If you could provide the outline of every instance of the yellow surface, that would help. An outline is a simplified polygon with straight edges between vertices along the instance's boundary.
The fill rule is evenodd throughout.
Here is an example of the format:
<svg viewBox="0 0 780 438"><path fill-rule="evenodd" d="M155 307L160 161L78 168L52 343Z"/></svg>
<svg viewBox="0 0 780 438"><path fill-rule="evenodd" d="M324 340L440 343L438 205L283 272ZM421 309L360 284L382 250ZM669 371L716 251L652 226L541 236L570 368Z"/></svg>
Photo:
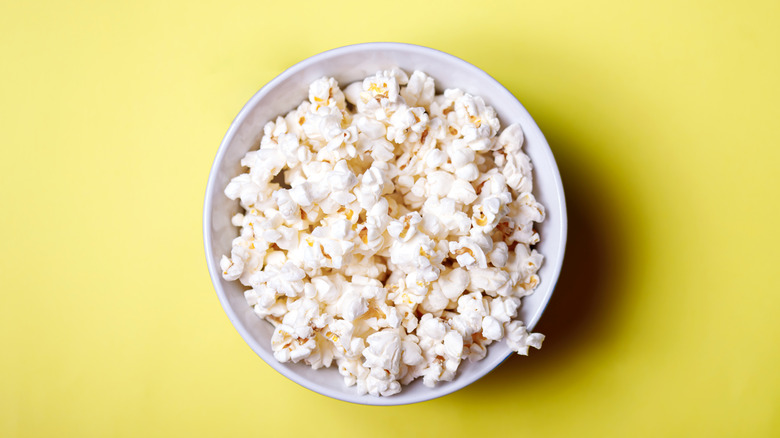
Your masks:
<svg viewBox="0 0 780 438"><path fill-rule="evenodd" d="M777 1L705 2L439 2L414 1L326 3L197 1L143 1L5 2L0 6L1 242L0 265L0 437L291 436L551 436L780 436L780 285L778 281L780 125L780 5ZM548 335L543 349L505 363L489 376L456 394L418 405L390 408L362 407L328 399L295 385L264 364L241 340L220 307L207 274L201 239L201 206L208 172L218 145L234 115L256 90L291 64L324 50L352 43L382 40L408 42L439 48L476 64L502 82L524 103L548 137L561 168L570 208L570 247L559 287L537 329Z"/></svg>

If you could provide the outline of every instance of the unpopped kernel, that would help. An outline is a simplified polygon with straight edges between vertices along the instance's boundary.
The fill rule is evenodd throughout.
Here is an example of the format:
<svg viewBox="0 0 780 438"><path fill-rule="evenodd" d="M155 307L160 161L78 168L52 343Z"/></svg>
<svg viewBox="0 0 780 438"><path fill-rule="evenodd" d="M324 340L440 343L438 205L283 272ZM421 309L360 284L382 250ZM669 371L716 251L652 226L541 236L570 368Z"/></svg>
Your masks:
<svg viewBox="0 0 780 438"><path fill-rule="evenodd" d="M245 298L256 313L276 327L271 341L275 358L282 362L302 362L316 369L336 364L347 386L356 385L358 393L386 396L397 393L407 384L420 377L427 386L454 379L461 361L484 359L489 344L504 339L511 349L525 356L529 347L540 348L544 335L528 332L523 322L516 319L522 301L540 282L537 272L544 258L533 248L540 238L533 225L545 219L545 209L533 198L532 163L522 149L524 139L521 127L515 123L501 130L496 112L481 98L453 88L436 95L434 79L417 70L410 75L392 68L341 89L335 79L324 77L310 84L308 99L287 114L265 124L259 149L247 153L241 162L249 171L232 179L224 191L228 198L239 201L244 210L231 219L242 230L220 262L224 278L246 285Z"/></svg>

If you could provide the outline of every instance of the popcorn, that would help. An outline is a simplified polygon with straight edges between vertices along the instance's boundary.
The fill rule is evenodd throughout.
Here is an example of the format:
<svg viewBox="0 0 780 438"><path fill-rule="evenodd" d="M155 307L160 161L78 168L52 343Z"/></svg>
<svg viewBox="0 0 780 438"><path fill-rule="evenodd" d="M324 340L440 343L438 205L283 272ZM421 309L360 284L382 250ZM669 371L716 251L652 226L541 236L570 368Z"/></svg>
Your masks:
<svg viewBox="0 0 780 438"><path fill-rule="evenodd" d="M457 122L461 127L460 131L464 141L467 143L468 147L475 151L483 151L490 148L492 138L499 129L499 121L492 107L487 106L481 97L467 94L458 97L453 104Z"/></svg>
<svg viewBox="0 0 780 438"><path fill-rule="evenodd" d="M481 291L488 295L493 297L497 295L502 296L508 296L511 290L511 278L509 273L499 268L474 268L469 271L470 281L468 286L468 290L473 291Z"/></svg>
<svg viewBox="0 0 780 438"><path fill-rule="evenodd" d="M425 73L418 71L414 71L408 81L407 85L399 92L409 106L427 107L432 103L435 93L435 87L433 78L429 77Z"/></svg>
<svg viewBox="0 0 780 438"><path fill-rule="evenodd" d="M489 304L487 304L487 300L478 292L471 293L462 295L457 302L457 315L452 318L450 322L453 328L466 337L478 332L481 330L483 317L488 315Z"/></svg>
<svg viewBox="0 0 780 438"><path fill-rule="evenodd" d="M329 276L319 276L311 278L311 284L315 287L317 300L322 303L327 304L333 304L340 296L340 288L345 282L344 277L337 275L333 275Z"/></svg>
<svg viewBox="0 0 780 438"><path fill-rule="evenodd" d="M339 314L346 320L352 322L356 320L359 317L365 314L368 310L368 302L357 292L353 291L344 292L338 302Z"/></svg>
<svg viewBox="0 0 780 438"><path fill-rule="evenodd" d="M402 349L400 337L397 331L385 329L372 334L366 338L368 346L362 353L365 359L363 365L372 370L371 373L381 376L384 374L394 375L398 374L401 362ZM374 370L380 371L380 373L373 373Z"/></svg>
<svg viewBox="0 0 780 438"><path fill-rule="evenodd" d="M474 267L483 268L487 268L487 259L483 248L471 237L460 237L458 241L449 241L449 250L456 258L458 264L463 267L469 268Z"/></svg>
<svg viewBox="0 0 780 438"><path fill-rule="evenodd" d="M383 139L379 138L380 139L375 139L369 143L368 142L367 150L371 151L370 153L372 158L376 161L385 162L389 161L395 157L394 152L394 147L392 143Z"/></svg>
<svg viewBox="0 0 780 438"><path fill-rule="evenodd" d="M432 283L430 292L427 293L425 298L420 305L421 309L433 315L440 316L449 304L450 300L443 292L439 283Z"/></svg>
<svg viewBox="0 0 780 438"><path fill-rule="evenodd" d="M528 333L524 325L521 321L514 321L505 325L507 345L514 351L522 355L527 355L529 346L539 349L544 339L544 335L536 333Z"/></svg>
<svg viewBox="0 0 780 438"><path fill-rule="evenodd" d="M293 327L282 325L275 329L274 333L271 340L272 348L274 352L274 357L281 362L293 361L294 363L306 358L310 355L316 346L315 340L310 338L302 338L292 335Z"/></svg>
<svg viewBox="0 0 780 438"><path fill-rule="evenodd" d="M421 318L417 333L422 351L427 364L421 371L423 382L426 386L434 386L437 382L452 380L461 361L464 349L464 344L462 335L453 329L443 320L428 313Z"/></svg>
<svg viewBox="0 0 780 438"><path fill-rule="evenodd" d="M504 155L515 154L519 152L522 146L524 139L524 135L522 129L519 124L511 124L504 129L497 139L497 143L498 149L504 152Z"/></svg>
<svg viewBox="0 0 780 438"><path fill-rule="evenodd" d="M318 106L335 106L341 109L345 108L345 97L338 85L337 81L332 78L324 77L313 82L309 88L309 101L315 106L314 109Z"/></svg>
<svg viewBox="0 0 780 438"><path fill-rule="evenodd" d="M400 144L407 141L412 142L418 141L426 128L428 123L428 116L424 108L420 107L413 108L405 107L399 107L392 115L389 120L389 125L386 132L387 140Z"/></svg>
<svg viewBox="0 0 780 438"><path fill-rule="evenodd" d="M506 179L508 187L517 192L530 192L532 185L530 177L532 167L529 158L524 154L519 157L515 155L499 155L501 159L495 161L503 163L502 173Z"/></svg>
<svg viewBox="0 0 780 438"><path fill-rule="evenodd" d="M428 174L426 181L426 196L435 196L439 198L446 197L450 191L455 181L455 176L448 172L444 171L436 171Z"/></svg>
<svg viewBox="0 0 780 438"><path fill-rule="evenodd" d="M524 139L521 127L515 123L501 130L496 112L479 97L454 88L436 96L434 79L417 70L410 75L399 69L388 69L342 89L334 78L322 77L309 85L308 98L287 114L265 124L258 150L248 152L240 163L249 170L228 182L224 193L245 209L230 219L242 232L233 240L230 255L220 259L223 278L245 284L244 298L255 314L273 324L272 348L277 361L302 362L316 369L336 365L347 386L355 386L358 393L384 397L394 394L419 377L427 387L455 378L462 359L482 360L490 344L503 340L518 354L527 354L529 347L540 348L544 336L528 332L523 322L516 319L522 300L541 282L537 273L544 259L533 247L540 239L533 225L545 219L545 208L534 198L530 160L522 151Z"/></svg>
<svg viewBox="0 0 780 438"><path fill-rule="evenodd" d="M443 342L447 355L453 357L460 358L462 354L463 350L463 338L455 331L449 331L444 337Z"/></svg>
<svg viewBox="0 0 780 438"><path fill-rule="evenodd" d="M425 162L428 168L433 169L437 168L444 164L447 159L447 155L442 150L438 149L434 149L429 151L425 158Z"/></svg>
<svg viewBox="0 0 780 438"><path fill-rule="evenodd" d="M506 323L516 316L518 308L520 307L521 301L518 297L511 296L504 298L493 298L490 302L490 316L501 323Z"/></svg>
<svg viewBox="0 0 780 438"><path fill-rule="evenodd" d="M358 181L355 175L350 169L346 161L344 160L339 160L336 164L333 170L328 174L327 179L330 186L333 191L347 191L356 185Z"/></svg>
<svg viewBox="0 0 780 438"><path fill-rule="evenodd" d="M446 151L451 161L452 166L456 169L458 169L473 163L476 158L476 154L474 150L467 147L467 143L461 139L456 139L451 142Z"/></svg>
<svg viewBox="0 0 780 438"><path fill-rule="evenodd" d="M387 228L388 233L393 237L401 241L406 242L413 238L417 232L417 226L422 220L421 215L417 212L412 212L396 220L391 221L388 225Z"/></svg>
<svg viewBox="0 0 780 438"><path fill-rule="evenodd" d="M461 294L465 291L470 281L469 274L464 268L455 268L441 275L438 280L439 285L442 292L449 300L455 300L459 298Z"/></svg>
<svg viewBox="0 0 780 438"><path fill-rule="evenodd" d="M470 163L456 169L455 173L458 178L470 182L476 180L479 176L479 169L475 163Z"/></svg>
<svg viewBox="0 0 780 438"><path fill-rule="evenodd" d="M446 196L460 203L467 205L472 203L477 197L474 187L467 181L463 179L455 179L448 195Z"/></svg>
<svg viewBox="0 0 780 438"><path fill-rule="evenodd" d="M359 93L359 97L356 101L357 108L359 113L367 114L371 114L378 120L386 120L395 110L399 95L399 85L405 84L408 80L407 74L397 69L380 72L374 76L366 78L363 82L363 91Z"/></svg>
<svg viewBox="0 0 780 438"><path fill-rule="evenodd" d="M505 241L494 242L493 250L488 254L488 259L491 264L496 267L501 268L505 267L509 256L508 251L508 246Z"/></svg>
<svg viewBox="0 0 780 438"><path fill-rule="evenodd" d="M260 285L244 292L245 298L250 306L253 306L253 309L258 316L265 317L274 314L273 308L277 303L277 294L272 290L264 285ZM286 312L286 304L283 306L285 307L284 312Z"/></svg>
<svg viewBox="0 0 780 438"><path fill-rule="evenodd" d="M368 139L373 140L381 139L386 136L387 129L386 125L383 123L370 117L359 114L353 119L354 126L356 126L360 134ZM382 161L388 161L391 157L387 159Z"/></svg>
<svg viewBox="0 0 780 438"><path fill-rule="evenodd" d="M234 246L231 252L231 257L222 256L220 262L220 266L223 272L223 276L226 280L231 281L238 279L244 270L245 259L248 257L248 251L246 247L240 246Z"/></svg>

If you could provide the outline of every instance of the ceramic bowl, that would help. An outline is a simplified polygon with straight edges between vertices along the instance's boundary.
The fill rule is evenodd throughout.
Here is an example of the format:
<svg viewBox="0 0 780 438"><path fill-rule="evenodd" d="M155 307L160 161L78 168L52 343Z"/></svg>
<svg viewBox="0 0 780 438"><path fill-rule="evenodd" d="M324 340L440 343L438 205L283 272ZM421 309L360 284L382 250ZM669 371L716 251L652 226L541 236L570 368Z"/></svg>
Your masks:
<svg viewBox="0 0 780 438"><path fill-rule="evenodd" d="M511 123L520 123L525 135L524 151L531 157L534 168L534 195L546 207L547 219L536 227L542 239L536 248L546 258L538 274L541 280L534 293L525 298L518 317L531 329L536 325L554 289L563 260L567 228L567 221L563 188L556 163L547 141L530 115L513 94L482 70L454 56L429 48L401 43L368 43L343 47L321 53L304 60L286 70L263 87L246 103L230 126L218 150L210 172L205 196L203 222L204 242L209 272L221 305L238 332L246 342L266 363L291 380L313 391L339 400L368 405L394 405L414 403L432 399L454 392L474 382L492 370L512 353L503 341L489 346L487 356L480 362L463 361L454 380L437 384L435 388L427 388L419 378L396 395L388 397L358 395L355 387L346 387L336 368L314 370L304 364L280 363L273 356L270 342L273 331L272 325L256 316L243 297L244 287L238 282L225 281L220 274L219 259L230 252L232 239L238 235L238 231L229 220L240 208L237 202L227 198L223 192L230 179L243 172L239 162L246 152L257 147L262 136L262 127L268 121L291 110L308 96L308 84L323 76L333 76L342 87L382 70L397 66L410 73L419 69L436 79L437 94L448 88L460 88L469 93L480 96L497 111L503 127Z"/></svg>

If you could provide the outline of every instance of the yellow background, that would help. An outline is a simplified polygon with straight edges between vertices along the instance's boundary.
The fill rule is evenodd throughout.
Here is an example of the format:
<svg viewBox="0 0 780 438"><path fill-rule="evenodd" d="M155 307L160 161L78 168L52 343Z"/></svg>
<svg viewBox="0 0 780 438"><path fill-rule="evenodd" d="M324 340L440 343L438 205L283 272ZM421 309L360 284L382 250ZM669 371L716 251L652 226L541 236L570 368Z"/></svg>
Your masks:
<svg viewBox="0 0 780 438"><path fill-rule="evenodd" d="M421 2L415 1L364 2L80 1L69 2L5 1L0 5L0 225L0 436L372 436L780 436L780 284L778 280L780 127L780 3L774 1ZM256 90L293 63L327 49L370 40L410 42L441 49L477 65L506 85L526 106L546 134L561 168L570 210L570 242L561 280L538 329L548 336L543 349L525 358L513 357L487 377L456 394L422 404L391 408L363 407L332 400L295 385L270 368L245 345L220 308L207 273L201 235L201 209L208 172L218 146L233 117Z"/></svg>

